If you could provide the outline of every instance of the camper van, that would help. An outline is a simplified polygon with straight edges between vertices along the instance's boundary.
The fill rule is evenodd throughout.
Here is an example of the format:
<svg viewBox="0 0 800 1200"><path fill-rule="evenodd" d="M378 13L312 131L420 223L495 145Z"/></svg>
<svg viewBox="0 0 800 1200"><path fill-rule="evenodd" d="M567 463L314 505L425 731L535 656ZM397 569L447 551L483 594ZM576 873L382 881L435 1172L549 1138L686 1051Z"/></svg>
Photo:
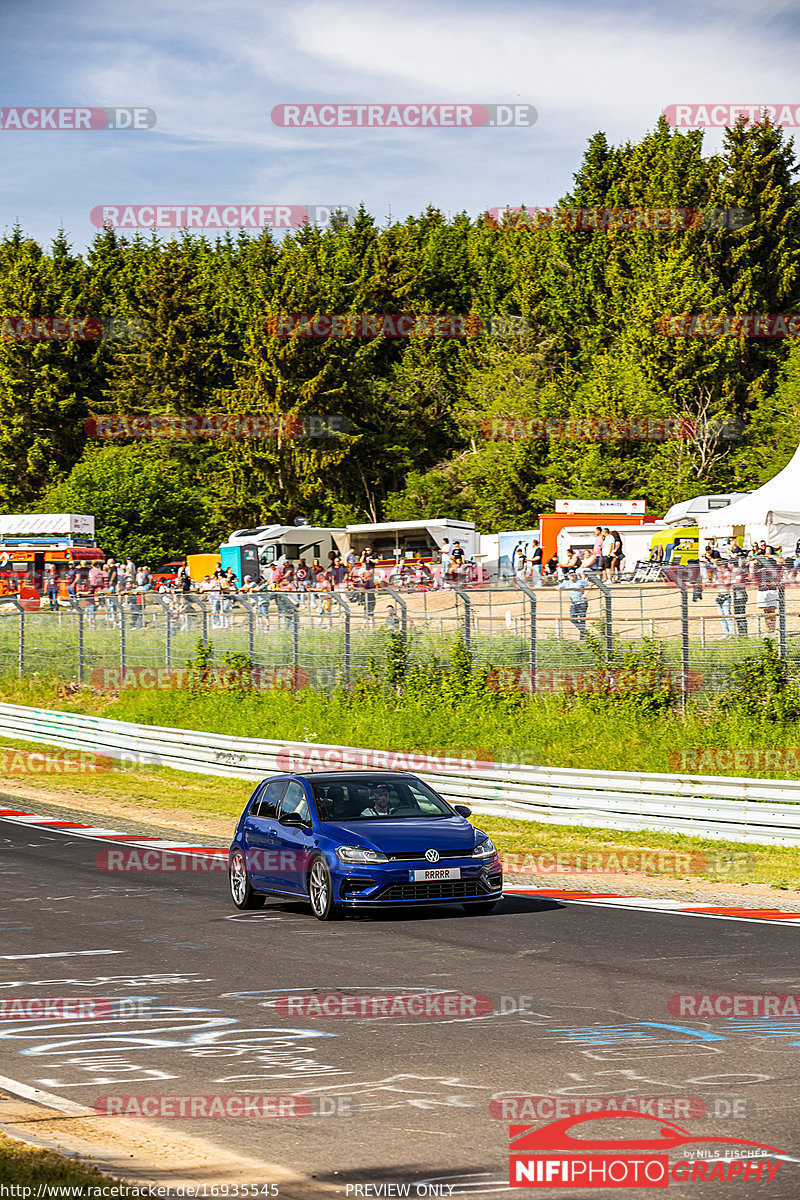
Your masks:
<svg viewBox="0 0 800 1200"><path fill-rule="evenodd" d="M235 530L225 544L221 545L219 556L221 566L224 572L231 568L240 584L248 574L255 580L259 580L261 570L283 560L293 563L304 557L309 563L316 557L327 566L329 553L341 553L346 541L344 528L315 527L304 524L290 526L276 525Z"/></svg>

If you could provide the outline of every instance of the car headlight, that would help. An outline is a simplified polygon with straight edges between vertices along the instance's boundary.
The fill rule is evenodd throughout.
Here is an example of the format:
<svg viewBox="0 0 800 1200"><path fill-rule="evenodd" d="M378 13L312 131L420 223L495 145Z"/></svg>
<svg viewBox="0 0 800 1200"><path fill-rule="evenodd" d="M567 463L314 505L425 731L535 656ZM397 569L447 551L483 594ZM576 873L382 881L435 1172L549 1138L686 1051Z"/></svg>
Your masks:
<svg viewBox="0 0 800 1200"><path fill-rule="evenodd" d="M486 858L490 857L496 853L496 848L491 840L487 837L476 845L473 851L473 856L476 857Z"/></svg>
<svg viewBox="0 0 800 1200"><path fill-rule="evenodd" d="M336 854L340 861L351 864L356 863L367 864L388 862L387 856L381 852L359 846L345 845L336 848Z"/></svg>

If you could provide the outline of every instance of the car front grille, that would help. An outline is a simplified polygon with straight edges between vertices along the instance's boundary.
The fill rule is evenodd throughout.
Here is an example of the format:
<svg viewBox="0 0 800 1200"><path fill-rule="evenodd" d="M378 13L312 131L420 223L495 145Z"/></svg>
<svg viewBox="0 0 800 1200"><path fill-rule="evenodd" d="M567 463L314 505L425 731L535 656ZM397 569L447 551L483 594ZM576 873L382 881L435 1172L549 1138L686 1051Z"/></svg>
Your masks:
<svg viewBox="0 0 800 1200"><path fill-rule="evenodd" d="M394 861L416 861L425 862L425 850L416 850L407 852L388 853L387 858ZM439 851L441 860L456 858L472 857L473 852L472 849L458 849L454 850L443 850Z"/></svg>
<svg viewBox="0 0 800 1200"><path fill-rule="evenodd" d="M487 889L477 880L442 880L429 882L411 883L398 883L387 886L376 898L380 900L395 901L460 899L487 895Z"/></svg>

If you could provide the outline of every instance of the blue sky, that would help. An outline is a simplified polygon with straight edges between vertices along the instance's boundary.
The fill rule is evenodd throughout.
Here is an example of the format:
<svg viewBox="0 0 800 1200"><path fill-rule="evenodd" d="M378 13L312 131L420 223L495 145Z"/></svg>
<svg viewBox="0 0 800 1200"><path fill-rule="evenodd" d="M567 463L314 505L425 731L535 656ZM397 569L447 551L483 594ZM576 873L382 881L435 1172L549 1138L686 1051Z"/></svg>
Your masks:
<svg viewBox="0 0 800 1200"><path fill-rule="evenodd" d="M97 204L364 204L380 224L434 205L451 214L509 204L552 205L569 187L590 136L602 129L613 143L642 137L668 103L800 103L798 0L679 0L675 3L585 3L538 0L429 0L380 5L359 0L139 0L133 5L110 5L107 0L0 0L1 106L137 105L155 109L158 123L151 131L0 132L0 230L15 224L46 245L63 225L74 247L83 250L95 234L88 215ZM280 129L269 118L276 103L324 102L529 103L538 109L538 122L531 129ZM718 148L720 134L706 134L706 151Z"/></svg>

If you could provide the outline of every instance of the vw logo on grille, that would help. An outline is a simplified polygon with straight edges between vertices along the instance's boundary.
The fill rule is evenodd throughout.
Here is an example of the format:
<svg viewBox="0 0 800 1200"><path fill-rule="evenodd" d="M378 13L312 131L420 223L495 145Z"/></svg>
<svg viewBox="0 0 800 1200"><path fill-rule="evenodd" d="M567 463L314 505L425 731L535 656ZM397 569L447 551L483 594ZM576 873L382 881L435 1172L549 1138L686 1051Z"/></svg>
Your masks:
<svg viewBox="0 0 800 1200"><path fill-rule="evenodd" d="M425 859L432 863L439 861L440 857L439 852L435 849L428 849L425 853Z"/></svg>

